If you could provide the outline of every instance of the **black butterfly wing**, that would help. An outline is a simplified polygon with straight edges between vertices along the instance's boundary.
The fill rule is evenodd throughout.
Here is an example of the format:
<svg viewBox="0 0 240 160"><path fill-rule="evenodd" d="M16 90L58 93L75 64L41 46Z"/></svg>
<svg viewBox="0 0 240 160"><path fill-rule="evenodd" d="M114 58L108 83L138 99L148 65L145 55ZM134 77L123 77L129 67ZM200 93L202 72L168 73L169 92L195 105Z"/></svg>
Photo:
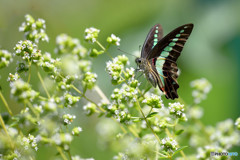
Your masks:
<svg viewBox="0 0 240 160"><path fill-rule="evenodd" d="M161 40L163 36L163 32L162 27L160 24L157 24L153 26L149 32L145 41L142 48L141 55L142 58L146 58L147 56L151 51L154 46L155 45Z"/></svg>
<svg viewBox="0 0 240 160"><path fill-rule="evenodd" d="M180 54L186 41L190 35L192 31L193 27L193 24L186 24L184 25L179 27L174 30L164 37L151 49L150 50L149 54L147 54L146 58L149 59L155 58L160 56L162 53L163 55L162 51L170 52L170 54L169 58L170 58L176 61ZM145 42L147 41L148 37L147 38Z"/></svg>
<svg viewBox="0 0 240 160"><path fill-rule="evenodd" d="M193 24L186 24L177 28L171 32L157 43L147 56L146 58L155 66L153 70L159 74L160 80L158 83L159 88L165 93L166 98L169 98L173 99L178 98L177 90L179 87L177 80L178 75L177 72L178 70L176 62L181 53L182 50L186 41L190 35L192 31L193 27Z"/></svg>

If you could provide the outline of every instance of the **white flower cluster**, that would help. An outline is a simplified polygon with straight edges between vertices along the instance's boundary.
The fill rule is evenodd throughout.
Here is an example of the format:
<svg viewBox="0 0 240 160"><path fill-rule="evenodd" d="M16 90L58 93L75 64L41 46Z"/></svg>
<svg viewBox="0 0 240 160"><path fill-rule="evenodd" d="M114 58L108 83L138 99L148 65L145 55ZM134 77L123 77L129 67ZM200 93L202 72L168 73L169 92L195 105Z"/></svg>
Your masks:
<svg viewBox="0 0 240 160"><path fill-rule="evenodd" d="M72 135L79 135L80 132L82 132L82 128L80 127L74 127L72 130Z"/></svg>
<svg viewBox="0 0 240 160"><path fill-rule="evenodd" d="M99 35L100 30L93 27L92 27L85 29L85 40L91 43L97 42L96 41L98 37L98 33Z"/></svg>
<svg viewBox="0 0 240 160"><path fill-rule="evenodd" d="M23 137L21 140L21 145L23 145L25 150L26 150L30 149L28 148L31 147L37 151L38 150L37 143L37 137L36 139L33 135L29 134L28 137Z"/></svg>
<svg viewBox="0 0 240 160"><path fill-rule="evenodd" d="M117 46L120 46L120 38L116 36L113 34L111 34L111 37L108 37L107 40L108 43L113 44Z"/></svg>
<svg viewBox="0 0 240 160"><path fill-rule="evenodd" d="M125 84L123 84L121 88L121 89L116 88L111 96L111 99L115 101L118 104L120 104L125 101L126 102L130 101L131 99L133 103L134 102L136 101L136 100L134 96L137 95L138 91L138 89L136 88L130 87L129 85Z"/></svg>
<svg viewBox="0 0 240 160"><path fill-rule="evenodd" d="M88 89L92 89L94 86L96 82L97 78L97 74L96 73L86 72L83 79L84 84L86 85Z"/></svg>
<svg viewBox="0 0 240 160"><path fill-rule="evenodd" d="M22 80L23 79L19 79L15 81L10 83L11 90L11 94L15 96L16 97L18 101L33 101L33 99L37 97L39 94L39 93L31 89L30 85Z"/></svg>
<svg viewBox="0 0 240 160"><path fill-rule="evenodd" d="M234 123L232 119L228 119L226 120L217 124L215 132L211 134L210 139L214 142L220 146L224 147L223 148L228 150L229 149L233 146L235 146L239 144L240 142L240 136L238 132L234 130Z"/></svg>
<svg viewBox="0 0 240 160"><path fill-rule="evenodd" d="M39 60L41 56L41 52L38 48L36 44L29 40L25 40L23 41L19 41L14 48L15 52L17 56L21 56L22 59L28 62L30 60L31 62L31 60L35 63L37 63Z"/></svg>
<svg viewBox="0 0 240 160"><path fill-rule="evenodd" d="M58 36L57 35L56 42L57 46L54 51L56 52L54 53L61 54L67 54L72 53L70 54L78 55L78 56L80 59L86 57L87 53L87 49L83 47L80 43L79 39L75 38L73 38L69 36L66 34L62 34Z"/></svg>
<svg viewBox="0 0 240 160"><path fill-rule="evenodd" d="M118 59L118 57L116 57L112 60L114 61L108 61L106 64L106 69L111 77L112 77L113 80L117 80L120 79L120 75L124 67L124 66Z"/></svg>
<svg viewBox="0 0 240 160"><path fill-rule="evenodd" d="M118 155L115 155L113 158L113 160L128 160L129 158L127 154L126 153L118 152Z"/></svg>
<svg viewBox="0 0 240 160"><path fill-rule="evenodd" d="M130 118L130 116L127 109L125 108L124 110L118 109L115 110L114 113L113 117L119 122L121 123L130 124L131 123Z"/></svg>
<svg viewBox="0 0 240 160"><path fill-rule="evenodd" d="M199 79L195 80L190 83L191 87L194 88L193 93L192 91L192 95L194 98L194 102L198 104L199 103L203 100L206 99L207 95L210 91L212 87L212 86L208 80L204 78Z"/></svg>
<svg viewBox="0 0 240 160"><path fill-rule="evenodd" d="M51 98L47 101L41 101L41 104L46 111L54 111L52 112L56 111L58 106L57 105L57 104L53 98Z"/></svg>
<svg viewBox="0 0 240 160"><path fill-rule="evenodd" d="M165 137L167 138L163 138L161 141L161 144L163 149L168 152L175 152L173 151L178 149L177 146L178 145L177 141L172 138L168 137Z"/></svg>
<svg viewBox="0 0 240 160"><path fill-rule="evenodd" d="M6 50L0 50L0 69L9 65L9 64L12 60L12 56L11 53Z"/></svg>
<svg viewBox="0 0 240 160"><path fill-rule="evenodd" d="M69 133L57 133L50 138L54 141L56 145L62 145L64 148L64 150L69 150L69 144L72 142L73 138L71 134Z"/></svg>
<svg viewBox="0 0 240 160"><path fill-rule="evenodd" d="M145 99L141 102L144 103L152 107L153 108L161 108L163 106L163 102L160 96L154 95L156 94L152 94L150 95L146 95Z"/></svg>
<svg viewBox="0 0 240 160"><path fill-rule="evenodd" d="M76 117L75 115L68 114L64 114L63 116L63 120L65 125L71 124Z"/></svg>
<svg viewBox="0 0 240 160"><path fill-rule="evenodd" d="M137 95L138 91L138 89L133 87L128 86L130 85L123 84L119 92L119 94L121 94L123 99L127 101L132 100L134 102L136 102L136 100L134 96Z"/></svg>
<svg viewBox="0 0 240 160"><path fill-rule="evenodd" d="M18 73L12 74L13 73L9 73L9 75L7 81L12 82L18 80L20 77Z"/></svg>
<svg viewBox="0 0 240 160"><path fill-rule="evenodd" d="M90 103L87 103L87 104L83 106L83 109L87 115L91 115L96 112L96 105L92 103L88 102Z"/></svg>
<svg viewBox="0 0 240 160"><path fill-rule="evenodd" d="M19 29L20 32L24 32L27 39L31 40L37 43L40 41L38 40L47 41L48 43L49 39L46 33L45 32L46 27L45 22L45 20L41 19L35 20L32 16L28 15L25 16L26 22L23 22Z"/></svg>
<svg viewBox="0 0 240 160"><path fill-rule="evenodd" d="M240 117L236 119L238 120L235 121L235 124L238 130L240 130Z"/></svg>
<svg viewBox="0 0 240 160"><path fill-rule="evenodd" d="M134 74L135 69L132 67L128 68L126 68L126 72L132 77Z"/></svg>
<svg viewBox="0 0 240 160"><path fill-rule="evenodd" d="M80 100L80 97L78 96L74 96L68 93L65 93L64 96L65 102L65 106L70 107L71 107L75 104Z"/></svg>
<svg viewBox="0 0 240 160"><path fill-rule="evenodd" d="M120 84L121 82L121 77L122 79L121 75L123 71L125 65L129 64L128 57L127 57L124 55L120 55L116 57L111 61L108 61L106 64L106 71L108 72L112 79L112 83L115 84ZM132 71L132 69L127 69L129 70L125 73L124 74L126 79L133 77L129 74L133 74ZM129 72L131 73L128 73Z"/></svg>
<svg viewBox="0 0 240 160"><path fill-rule="evenodd" d="M169 103L169 108L168 106L170 113L171 114L172 114L176 116L178 118L183 121L187 121L187 117L186 117L185 113L183 113L185 109L184 110L184 105L183 105L178 102L174 102L176 103Z"/></svg>
<svg viewBox="0 0 240 160"><path fill-rule="evenodd" d="M92 78L88 78L87 81L90 82L94 82L92 83L96 82L97 76L97 74L96 73L86 72L86 76L85 74L86 77L90 77Z"/></svg>
<svg viewBox="0 0 240 160"><path fill-rule="evenodd" d="M200 119L203 115L203 108L198 106L192 106L194 107L190 107L188 111L188 114L187 114L189 118L198 119Z"/></svg>
<svg viewBox="0 0 240 160"><path fill-rule="evenodd" d="M38 65L39 63L39 67L40 65L44 70L46 72L52 72L56 73L57 71L57 66L56 64L60 63L60 59L54 59L52 58L50 53L47 52L44 54L43 55L39 61Z"/></svg>
<svg viewBox="0 0 240 160"><path fill-rule="evenodd" d="M155 132L160 132L164 130L166 128L170 126L171 128L171 118L169 117L163 117L159 115L161 114L157 114L160 116L158 117L154 117L154 121L151 123L155 125L154 126L153 128ZM158 109L158 112L160 112L165 110L167 109L160 108L162 109Z"/></svg>

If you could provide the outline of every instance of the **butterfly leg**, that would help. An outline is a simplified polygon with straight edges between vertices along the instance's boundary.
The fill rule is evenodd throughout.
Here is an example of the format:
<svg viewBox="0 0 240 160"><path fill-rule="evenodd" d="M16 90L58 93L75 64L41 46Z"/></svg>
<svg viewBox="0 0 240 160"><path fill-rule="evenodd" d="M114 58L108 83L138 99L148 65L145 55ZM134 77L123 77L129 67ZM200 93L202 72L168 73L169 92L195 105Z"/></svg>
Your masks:
<svg viewBox="0 0 240 160"><path fill-rule="evenodd" d="M159 74L159 76L163 77L164 78L168 78L166 76Z"/></svg>

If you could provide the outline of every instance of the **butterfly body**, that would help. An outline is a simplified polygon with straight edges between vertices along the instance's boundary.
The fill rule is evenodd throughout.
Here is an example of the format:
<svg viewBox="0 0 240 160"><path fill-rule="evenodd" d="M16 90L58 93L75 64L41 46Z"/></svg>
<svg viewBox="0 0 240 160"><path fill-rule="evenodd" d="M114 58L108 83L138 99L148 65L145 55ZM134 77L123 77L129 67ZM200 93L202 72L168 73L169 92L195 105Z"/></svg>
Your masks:
<svg viewBox="0 0 240 160"><path fill-rule="evenodd" d="M136 60L135 60L138 65L140 70L143 71L146 76L147 80L155 87L157 86L157 81L158 81L155 77L157 76L153 76L152 73L153 73L151 64L147 59L141 58L136 58Z"/></svg>
<svg viewBox="0 0 240 160"><path fill-rule="evenodd" d="M141 53L141 57L135 60L140 70L142 70L147 78L147 79L154 87L158 86L164 93L167 98L173 99L178 98L177 90L179 87L177 80L178 76L178 70L176 62L181 52L186 41L191 33L193 28L193 24L186 24L177 28L168 34L167 36L163 37L163 33L162 28L160 24L156 24L150 31L144 43Z"/></svg>

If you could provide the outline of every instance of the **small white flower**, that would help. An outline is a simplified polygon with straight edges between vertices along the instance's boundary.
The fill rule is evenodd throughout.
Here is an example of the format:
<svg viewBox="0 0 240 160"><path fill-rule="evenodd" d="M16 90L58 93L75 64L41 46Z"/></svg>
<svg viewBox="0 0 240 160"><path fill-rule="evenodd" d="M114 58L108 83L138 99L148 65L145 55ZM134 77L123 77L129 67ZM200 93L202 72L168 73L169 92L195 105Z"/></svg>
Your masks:
<svg viewBox="0 0 240 160"><path fill-rule="evenodd" d="M100 31L100 30L97 29L93 27L92 27L85 29L85 40L92 43L96 42L96 40Z"/></svg>

